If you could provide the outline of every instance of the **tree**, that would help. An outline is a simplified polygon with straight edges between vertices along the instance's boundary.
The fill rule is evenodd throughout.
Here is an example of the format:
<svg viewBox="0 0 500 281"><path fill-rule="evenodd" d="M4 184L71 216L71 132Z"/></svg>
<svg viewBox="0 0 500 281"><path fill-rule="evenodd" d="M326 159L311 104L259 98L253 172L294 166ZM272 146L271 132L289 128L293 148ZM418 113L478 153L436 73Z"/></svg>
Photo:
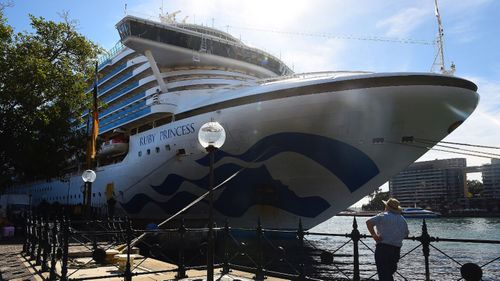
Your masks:
<svg viewBox="0 0 500 281"><path fill-rule="evenodd" d="M93 77L93 63L99 51L98 47L76 31L76 23L67 19L67 15L62 15L63 21L59 23L30 15L33 32L14 33L12 28L8 25L0 8L0 102L0 183L0 188L15 181L46 179L60 175L61 171L68 165L68 160L82 152L85 145L86 139L84 132L77 131L75 125L82 122L81 117L91 101L90 95L85 95L85 91L89 86L88 78Z"/></svg>
<svg viewBox="0 0 500 281"><path fill-rule="evenodd" d="M388 200L390 196L389 192L382 192L379 190L375 192L373 196L371 195L370 194L371 199L368 203L362 206L362 210L367 211L380 211L384 210L385 206L382 201L383 200L387 201Z"/></svg>
<svg viewBox="0 0 500 281"><path fill-rule="evenodd" d="M477 180L467 180L468 196L469 197L480 197L484 189L483 184L483 183Z"/></svg>

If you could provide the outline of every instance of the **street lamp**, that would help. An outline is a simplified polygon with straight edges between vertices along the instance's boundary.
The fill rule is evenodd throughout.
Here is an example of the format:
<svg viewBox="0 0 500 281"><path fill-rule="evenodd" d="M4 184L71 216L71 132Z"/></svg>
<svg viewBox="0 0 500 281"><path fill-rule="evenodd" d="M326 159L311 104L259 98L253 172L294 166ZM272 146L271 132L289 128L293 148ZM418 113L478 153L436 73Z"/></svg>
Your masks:
<svg viewBox="0 0 500 281"><path fill-rule="evenodd" d="M213 225L213 200L214 174L213 170L214 162L214 152L224 144L226 136L224 128L217 122L208 122L201 127L198 133L198 141L209 153L210 157L209 176L209 188L208 192L209 202L209 222L207 258L207 281L214 281L214 248Z"/></svg>
<svg viewBox="0 0 500 281"><path fill-rule="evenodd" d="M86 214L89 218L90 217L91 209L91 204L92 184L96 178L96 173L92 170L88 169L90 170L85 170L82 174L82 178L85 184L83 199L83 205L86 210Z"/></svg>

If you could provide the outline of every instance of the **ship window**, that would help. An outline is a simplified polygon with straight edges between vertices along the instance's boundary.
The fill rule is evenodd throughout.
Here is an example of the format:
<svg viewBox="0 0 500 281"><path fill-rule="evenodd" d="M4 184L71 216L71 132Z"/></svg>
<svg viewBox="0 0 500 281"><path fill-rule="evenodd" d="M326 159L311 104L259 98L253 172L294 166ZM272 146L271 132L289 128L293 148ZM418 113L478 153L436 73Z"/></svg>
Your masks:
<svg viewBox="0 0 500 281"><path fill-rule="evenodd" d="M99 192L98 191L98 196L101 197L101 193Z"/></svg>
<svg viewBox="0 0 500 281"><path fill-rule="evenodd" d="M149 124L145 124L139 127L138 130L139 133L142 132L146 131L150 129L152 129L153 125L152 127L152 123L147 123Z"/></svg>
<svg viewBox="0 0 500 281"><path fill-rule="evenodd" d="M93 193L93 197L97 196L95 195L97 194Z"/></svg>
<svg viewBox="0 0 500 281"><path fill-rule="evenodd" d="M147 149L147 154L150 155L151 151L150 149Z"/></svg>
<svg viewBox="0 0 500 281"><path fill-rule="evenodd" d="M167 117L159 119L155 121L155 127L157 127L171 122L172 121L172 117L171 116L167 116Z"/></svg>
<svg viewBox="0 0 500 281"><path fill-rule="evenodd" d="M139 157L143 156L142 155L142 151L139 151L138 154Z"/></svg>
<svg viewBox="0 0 500 281"><path fill-rule="evenodd" d="M160 152L160 148L158 147L155 148L157 154L158 153Z"/></svg>
<svg viewBox="0 0 500 281"><path fill-rule="evenodd" d="M123 39L128 36L130 36L130 31L129 22L125 22L122 24L117 28L121 39Z"/></svg>
<svg viewBox="0 0 500 281"><path fill-rule="evenodd" d="M165 145L165 149L168 151L170 151L171 150L170 145Z"/></svg>

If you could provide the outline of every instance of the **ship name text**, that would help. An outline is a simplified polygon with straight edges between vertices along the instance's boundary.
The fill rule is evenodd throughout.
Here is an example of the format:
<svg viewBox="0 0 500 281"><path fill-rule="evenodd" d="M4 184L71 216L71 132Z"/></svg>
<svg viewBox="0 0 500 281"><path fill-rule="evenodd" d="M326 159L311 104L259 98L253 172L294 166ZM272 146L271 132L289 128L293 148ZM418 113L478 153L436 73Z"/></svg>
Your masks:
<svg viewBox="0 0 500 281"><path fill-rule="evenodd" d="M159 140L162 141L175 137L178 137L195 133L196 129L195 131L194 123L190 123L188 124L179 126L159 131ZM158 133L153 133L155 134L150 134L140 137L139 141L139 145L142 146L148 145L154 143L157 138L156 135Z"/></svg>

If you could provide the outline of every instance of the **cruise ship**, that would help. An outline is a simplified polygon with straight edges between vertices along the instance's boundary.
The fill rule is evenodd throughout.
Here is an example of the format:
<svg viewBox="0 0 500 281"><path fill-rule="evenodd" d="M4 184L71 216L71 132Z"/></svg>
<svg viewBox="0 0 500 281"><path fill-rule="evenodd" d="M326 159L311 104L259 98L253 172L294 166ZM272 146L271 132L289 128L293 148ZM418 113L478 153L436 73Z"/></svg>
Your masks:
<svg viewBox="0 0 500 281"><path fill-rule="evenodd" d="M197 199L208 190L209 156L198 140L198 132L203 123L218 121L224 128L227 136L224 145L215 153L214 172L216 185L234 176L214 192L214 217L219 226L226 220L233 227L255 227L259 219L264 228L296 229L300 221L306 230L332 217L370 193L424 154L428 149L413 144L414 139L419 138L439 141L448 135L472 113L479 101L475 83L454 76L431 73L376 73L352 71L339 71L295 74L283 61L268 53L249 46L227 33L205 26L177 22L169 17L159 22L126 15L116 26L122 41L99 66L98 99L107 105L99 109L99 136L105 141L97 155L96 179L92 187L92 206L105 212L110 199L116 202L116 211L138 220L162 221ZM66 180L45 181L11 188L8 192L30 194L32 208L44 202L71 205L82 204L82 170L73 172ZM179 216L187 221L205 220L209 204L205 198Z"/></svg>

